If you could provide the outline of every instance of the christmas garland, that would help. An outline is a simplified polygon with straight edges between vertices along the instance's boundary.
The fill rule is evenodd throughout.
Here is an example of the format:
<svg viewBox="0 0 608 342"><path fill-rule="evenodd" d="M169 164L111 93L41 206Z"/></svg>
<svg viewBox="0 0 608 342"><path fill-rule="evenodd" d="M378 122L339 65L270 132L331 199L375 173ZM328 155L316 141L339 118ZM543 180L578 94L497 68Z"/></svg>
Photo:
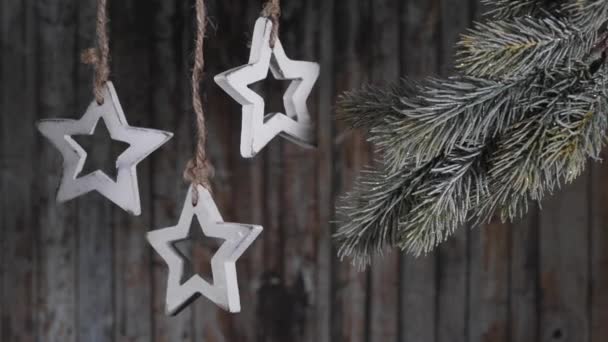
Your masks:
<svg viewBox="0 0 608 342"><path fill-rule="evenodd" d="M506 222L526 214L531 201L538 201L581 174L589 158L598 160L606 139L608 95L605 61L608 42L604 27L608 19L608 0L569 1L523 0L496 0L487 2L494 7L486 16L485 22L476 24L459 42L457 65L460 74L446 79L430 78L422 81L406 80L391 86L366 86L359 90L345 93L338 102L339 118L354 128L362 128L378 150L381 160L362 173L354 190L345 196L338 208L339 230L335 236L341 257L352 257L358 265L367 265L373 256L393 246L417 256L429 252L467 222L484 223L497 215Z"/></svg>

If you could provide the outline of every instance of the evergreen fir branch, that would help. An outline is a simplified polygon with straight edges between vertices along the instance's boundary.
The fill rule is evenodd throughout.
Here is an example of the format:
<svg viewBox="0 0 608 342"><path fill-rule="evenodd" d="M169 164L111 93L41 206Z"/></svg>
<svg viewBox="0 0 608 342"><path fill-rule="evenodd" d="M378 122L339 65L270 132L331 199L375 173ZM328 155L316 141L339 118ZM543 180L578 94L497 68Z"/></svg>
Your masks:
<svg viewBox="0 0 608 342"><path fill-rule="evenodd" d="M484 4L491 8L485 15L493 18L500 19L510 18L524 16L542 16L549 13L556 14L562 9L565 3L568 3L568 0L481 0Z"/></svg>
<svg viewBox="0 0 608 342"><path fill-rule="evenodd" d="M472 141L484 141L487 136L493 136L519 119L529 101L525 100L535 91L533 85L538 84L538 77L523 78L509 82L500 82L465 76L456 76L446 79L431 79L422 85L418 96L411 98L402 98L400 106L393 109L402 115L388 115L383 123L372 129L369 139L385 156L388 164L398 168L410 157L416 158L418 165L443 153L450 153L450 146L465 145ZM357 102L356 98L352 100L353 104Z"/></svg>
<svg viewBox="0 0 608 342"><path fill-rule="evenodd" d="M570 182L577 178L584 170L588 159L598 159L605 142L607 125L607 107L608 93L606 89L606 76L603 70L592 81L582 81L572 84L576 88L583 87L574 92L562 89L560 93L556 92L557 97L536 115L514 125L497 144L496 150L488 162L490 166L488 177L490 191L486 192L489 196L482 201L483 205L476 209L474 215L480 221L488 221L498 210L502 221L514 220L527 213L529 200L540 201L545 196L560 188L562 184Z"/></svg>
<svg viewBox="0 0 608 342"><path fill-rule="evenodd" d="M457 67L467 75L478 77L493 78L507 78L520 77L540 69L550 68L581 60L590 51L597 40L597 35L595 31L591 33L581 29L568 20L554 17L547 17L539 18L526 16L522 17L476 24L476 27L463 36L459 43L459 47Z"/></svg>
<svg viewBox="0 0 608 342"><path fill-rule="evenodd" d="M398 231L399 235L398 247L416 256L432 251L435 247L449 237L468 220L469 209L480 205L480 200L487 196L484 162L487 153L491 148L491 144L478 144L477 146L459 147L443 157L437 165L429 171L428 182L421 183L419 187L412 195L416 204L399 223Z"/></svg>
<svg viewBox="0 0 608 342"><path fill-rule="evenodd" d="M589 33L596 33L603 28L604 28L608 19L608 1L604 0L576 0L566 6L566 10L572 19L572 21L576 26Z"/></svg>
<svg viewBox="0 0 608 342"><path fill-rule="evenodd" d="M343 197L337 209L339 229L334 237L340 246L338 253L340 258L352 257L354 264L362 267L369 264L373 255L382 255L385 249L395 245L399 222L404 215L412 210L412 194L424 180L436 162L432 161L418 168L406 168L393 172L380 167L364 171L360 176L353 191Z"/></svg>
<svg viewBox="0 0 608 342"><path fill-rule="evenodd" d="M416 98L402 98L400 107L395 108L401 115L394 114L386 117L384 122L371 130L369 139L384 155L387 165L397 168L401 168L405 161L413 158L418 165L445 153L449 153L452 148L460 145L465 146L473 142L483 142L492 137L499 136L514 123L521 120L538 105L538 99L545 90L558 87L564 79L577 79L576 75L587 70L588 66L578 63L576 65L559 67L548 70L540 70L523 78L500 82L464 76L458 76L445 79L431 79L422 86L420 93ZM357 99L352 99L353 106Z"/></svg>
<svg viewBox="0 0 608 342"><path fill-rule="evenodd" d="M396 246L414 255L426 254L449 237L471 217L486 221L498 209L505 220L511 220L527 211L529 200L539 201L563 182L573 180L581 173L589 157L597 158L605 141L607 92L604 72L592 77L582 65L575 73L547 73L542 91L529 100L533 113L524 115L524 119L515 122L499 136L487 136L485 140L471 145L458 145L417 168L415 158L411 157L401 169L385 167L365 173L356 192L349 195L340 211L342 219L337 237L341 245L340 257L354 257L356 264L366 265L374 254L381 254L388 246Z"/></svg>
<svg viewBox="0 0 608 342"><path fill-rule="evenodd" d="M398 168L410 157L416 158L417 164L423 163L443 153L449 153L452 146L465 145L470 141L484 140L490 128L496 127L496 122L511 122L517 120L517 114L521 112L517 110L529 88L527 80L505 83L470 77L455 76L448 79L429 79L421 88L420 95L414 98L402 98L400 106L395 108L401 115L393 115L387 118L384 124L373 128L369 139L385 156L388 164Z"/></svg>
<svg viewBox="0 0 608 342"><path fill-rule="evenodd" d="M505 220L512 220L526 213L530 202L539 201L582 173L589 158L597 159L605 143L608 126L608 99L606 61L608 38L604 27L608 18L608 0L495 0L496 9L490 14L501 20L478 26L463 38L461 60L465 75L442 79L432 78L420 83L409 80L391 87L370 86L344 95L337 104L340 118L352 126L368 130L368 138L383 154L383 163L363 173L354 191L345 197L338 209L339 229L336 235L340 257L351 257L361 266L369 263L374 255L383 253L387 247L397 247L416 255L429 252L469 220L485 221L498 214Z"/></svg>
<svg viewBox="0 0 608 342"><path fill-rule="evenodd" d="M347 124L353 128L362 128L368 130L381 124L386 121L388 117L392 116L399 115L396 109L401 105L401 98L416 98L419 94L420 90L417 82L409 79L399 83L384 85L365 85L361 89L345 92L337 99L337 119Z"/></svg>

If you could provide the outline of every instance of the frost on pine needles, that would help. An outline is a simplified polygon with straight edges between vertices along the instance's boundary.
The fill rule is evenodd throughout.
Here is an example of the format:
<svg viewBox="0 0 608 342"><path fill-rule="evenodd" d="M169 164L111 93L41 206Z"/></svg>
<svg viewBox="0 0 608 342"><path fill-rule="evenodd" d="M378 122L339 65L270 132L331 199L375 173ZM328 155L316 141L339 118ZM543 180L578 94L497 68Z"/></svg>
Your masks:
<svg viewBox="0 0 608 342"><path fill-rule="evenodd" d="M477 24L462 37L457 56L458 75L447 78L430 78L420 81L406 80L390 86L371 85L343 94L338 103L338 117L352 127L366 130L369 141L376 146L380 160L363 172L354 189L343 197L338 207L339 230L335 235L341 257L350 257L360 266L368 265L373 256L394 247L415 255L427 254L467 222L484 223L496 216L507 222L526 214L531 202L539 201L582 173L589 159L598 160L606 139L608 102L606 54L608 50L608 35L605 27L608 20L608 1L600 0L549 1L545 0L485 0L494 8L487 14L485 22Z"/></svg>

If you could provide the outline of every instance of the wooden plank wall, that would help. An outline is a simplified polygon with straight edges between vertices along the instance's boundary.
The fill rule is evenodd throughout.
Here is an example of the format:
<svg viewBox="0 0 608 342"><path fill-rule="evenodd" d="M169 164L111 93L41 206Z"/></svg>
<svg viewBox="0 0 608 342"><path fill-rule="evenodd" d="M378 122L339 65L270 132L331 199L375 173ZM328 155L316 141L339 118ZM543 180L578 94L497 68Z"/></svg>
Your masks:
<svg viewBox="0 0 608 342"><path fill-rule="evenodd" d="M208 1L212 24L208 36L204 90L209 121L210 151L216 170L214 195L226 219L264 225L264 234L238 263L244 311L237 316L224 313L202 298L176 318L165 317L163 310L167 266L147 246L145 232L176 223L187 188L180 176L192 150L194 134L189 85L193 39L193 1L167 0L111 0L112 76L131 124L173 131L176 137L138 167L144 215L132 218L94 193L62 206L53 199L60 175L61 156L34 131L34 120L55 117L78 118L90 100L91 71L79 63L79 51L93 44L95 0L1 0L0 13L0 342L52 341L65 342L285 341L524 342L602 342L608 340L608 166L591 165L588 173L521 221L510 225L493 224L463 230L432 255L418 260L395 253L373 260L373 267L362 273L337 260L331 241L334 204L339 194L350 188L359 170L373 160L372 150L360 132L350 132L333 120L333 104L339 93L367 82L395 81L401 76L448 75L452 69L453 44L483 9L475 0L336 0L284 1L281 38L291 58L320 61L323 71L309 103L317 124L319 149L305 150L278 139L252 161L239 157L240 107L211 82L215 74L246 62L252 26L261 8L261 1L226 0ZM280 109L283 83L271 80L255 88L266 95L270 107ZM195 270L207 272L211 246L185 245L192 255ZM96 163L111 163L115 152L108 142L100 142L92 157Z"/></svg>

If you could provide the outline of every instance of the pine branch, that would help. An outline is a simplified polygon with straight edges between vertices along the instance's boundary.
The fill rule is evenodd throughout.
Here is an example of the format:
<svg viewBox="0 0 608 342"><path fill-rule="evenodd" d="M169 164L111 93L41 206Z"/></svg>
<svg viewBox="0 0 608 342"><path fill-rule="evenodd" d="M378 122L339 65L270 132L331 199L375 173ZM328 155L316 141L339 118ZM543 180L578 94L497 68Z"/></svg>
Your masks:
<svg viewBox="0 0 608 342"><path fill-rule="evenodd" d="M487 221L498 211L503 221L513 220L527 213L529 200L540 201L545 196L560 188L563 183L571 182L583 172L589 158L598 160L606 139L608 93L606 89L606 71L602 70L591 79L581 74L577 80L564 80L563 87L550 90L554 96L548 95L544 98L552 101L535 115L513 126L497 144L496 150L488 161L489 166L488 179L490 191L486 192L488 196L482 200L483 205L476 209L474 215L481 221Z"/></svg>
<svg viewBox="0 0 608 342"><path fill-rule="evenodd" d="M401 220L398 227L399 237L398 247L416 256L432 251L439 244L449 237L468 220L468 213L470 209L479 205L482 198L487 197L485 164L486 155L491 149L491 144L478 144L477 146L459 147L443 157L437 165L429 171L428 181L422 183L412 195L416 204Z"/></svg>
<svg viewBox="0 0 608 342"><path fill-rule="evenodd" d="M388 246L396 246L414 255L426 254L450 236L470 218L485 220L493 216L496 210L500 211L505 219L512 219L526 212L529 200L540 200L564 181L570 181L581 173L588 157L597 158L605 140L607 95L605 73L601 72L592 78L587 66L581 65L569 72L548 73L540 86L543 90L528 100L532 113L523 115L523 119L513 123L499 135L487 137L477 144L457 145L417 168L415 157L410 157L401 169L384 167L369 171L360 180L358 189L347 197L345 204L340 207L340 229L337 235L341 257L353 257L358 265L367 265L374 254L381 254Z"/></svg>
<svg viewBox="0 0 608 342"><path fill-rule="evenodd" d="M590 33L593 32L597 32L603 28L604 28L608 20L608 1L602 0L577 0L565 7L574 24L580 28Z"/></svg>
<svg viewBox="0 0 608 342"><path fill-rule="evenodd" d="M493 78L511 78L524 76L539 69L553 68L558 65L567 65L573 61L577 61L586 56L597 41L597 32L588 32L580 28L571 21L550 16L541 18L529 17L522 17L484 23L478 23L468 34L464 35L459 43L459 47L457 67L465 74L476 77Z"/></svg>
<svg viewBox="0 0 608 342"><path fill-rule="evenodd" d="M405 168L395 172L389 171L381 167L364 171L360 176L353 191L343 197L337 209L338 222L340 227L334 238L340 246L338 253L340 258L352 257L354 264L362 267L368 265L375 254L381 255L387 247L394 246L397 240L397 230L401 219L406 213L410 212L413 205L412 200L412 194L425 179L436 162L432 161L418 168Z"/></svg>
<svg viewBox="0 0 608 342"><path fill-rule="evenodd" d="M367 85L357 90L344 92L337 100L337 119L347 124L353 128L363 128L368 130L381 124L386 121L387 117L398 115L400 114L395 110L400 106L402 98L416 98L419 94L419 87L416 81L410 80L401 84L377 85Z"/></svg>
<svg viewBox="0 0 608 342"><path fill-rule="evenodd" d="M401 105L392 109L397 112L384 116L384 120L371 129L369 139L384 155L388 165L399 169L410 158L414 158L418 165L444 153L449 153L451 148L461 145L465 146L471 142L485 141L490 137L498 136L512 124L521 120L535 105L536 98L547 88L551 88L558 81L575 73L577 69L573 66L563 66L546 71L540 70L523 78L506 81L491 81L473 77L457 76L446 79L432 79L423 84L418 94L412 98L400 98ZM347 105L354 107L359 100L352 97ZM396 99L387 99L386 102L397 103ZM587 69L584 65L577 67Z"/></svg>
<svg viewBox="0 0 608 342"><path fill-rule="evenodd" d="M387 247L397 247L416 255L429 252L469 220L487 221L497 213L506 221L526 214L530 201L538 201L581 174L589 158L597 159L605 143L608 126L608 73L605 66L608 53L608 37L604 27L608 17L608 0L570 0L547 2L540 0L496 0L497 9L492 14L502 19L488 24L479 24L463 41L462 67L469 75L415 82L406 79L402 84L388 87L370 86L344 95L337 104L340 117L352 126L368 130L368 139L375 144L383 156L383 163L363 173L354 191L345 197L339 209L339 229L336 235L340 257L351 257L361 266L368 264L375 254L382 254Z"/></svg>
<svg viewBox="0 0 608 342"><path fill-rule="evenodd" d="M502 19L523 16L542 16L548 14L557 14L563 8L564 4L570 2L567 0L482 0L483 3L492 9L484 15L498 19Z"/></svg>

